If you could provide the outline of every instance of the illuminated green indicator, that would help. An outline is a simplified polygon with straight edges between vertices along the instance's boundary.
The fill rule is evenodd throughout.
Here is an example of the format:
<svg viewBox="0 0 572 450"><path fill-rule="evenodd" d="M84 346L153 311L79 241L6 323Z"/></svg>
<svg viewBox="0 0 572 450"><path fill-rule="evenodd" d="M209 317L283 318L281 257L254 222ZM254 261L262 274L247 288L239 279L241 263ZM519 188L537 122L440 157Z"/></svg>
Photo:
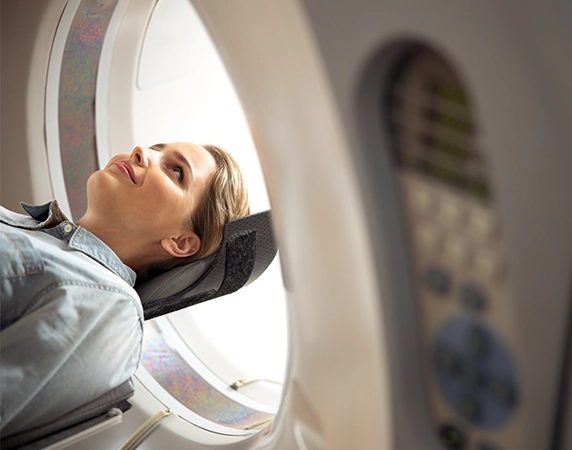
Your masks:
<svg viewBox="0 0 572 450"><path fill-rule="evenodd" d="M441 98L446 99L458 103L462 105L468 105L469 103L468 99L463 89L458 83L454 82L449 82L442 81L434 83L432 90L434 94Z"/></svg>
<svg viewBox="0 0 572 450"><path fill-rule="evenodd" d="M434 148L440 152L449 156L461 159L466 159L470 158L470 152L465 148L440 139L436 139L434 143Z"/></svg>
<svg viewBox="0 0 572 450"><path fill-rule="evenodd" d="M443 426L440 430L440 438L442 442L446 448L451 449L459 450L465 448L465 440L463 434L458 430L452 426Z"/></svg>
<svg viewBox="0 0 572 450"><path fill-rule="evenodd" d="M463 133L470 134L473 132L472 124L464 120L445 113L438 113L435 118L435 122L441 125L455 130Z"/></svg>
<svg viewBox="0 0 572 450"><path fill-rule="evenodd" d="M448 65L436 54L428 50L421 50L406 63L395 81L396 91L391 98L389 118L393 126L397 159L400 165L460 189L482 200L488 200L491 194L485 171L484 162L475 145L476 128L472 118L470 101L467 94Z"/></svg>
<svg viewBox="0 0 572 450"><path fill-rule="evenodd" d="M468 185L467 187L469 192L478 197L484 199L489 199L490 193L488 186L484 181L480 180L468 180Z"/></svg>

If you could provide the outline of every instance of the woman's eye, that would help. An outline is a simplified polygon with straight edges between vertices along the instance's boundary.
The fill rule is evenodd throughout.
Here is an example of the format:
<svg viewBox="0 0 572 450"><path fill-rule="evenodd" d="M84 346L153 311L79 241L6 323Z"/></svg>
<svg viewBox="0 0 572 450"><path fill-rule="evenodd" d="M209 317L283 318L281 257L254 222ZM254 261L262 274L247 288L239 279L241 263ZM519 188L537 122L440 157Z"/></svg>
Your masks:
<svg viewBox="0 0 572 450"><path fill-rule="evenodd" d="M182 181L184 173L182 167L178 166L173 167L173 171L179 181Z"/></svg>

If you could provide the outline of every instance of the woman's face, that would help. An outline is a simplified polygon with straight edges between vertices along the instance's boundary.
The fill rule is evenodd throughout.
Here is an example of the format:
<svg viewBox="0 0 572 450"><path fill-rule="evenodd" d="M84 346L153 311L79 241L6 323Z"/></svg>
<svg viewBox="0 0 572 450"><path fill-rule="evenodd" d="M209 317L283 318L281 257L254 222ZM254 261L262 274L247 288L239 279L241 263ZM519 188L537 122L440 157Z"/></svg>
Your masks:
<svg viewBox="0 0 572 450"><path fill-rule="evenodd" d="M88 182L88 213L102 215L116 232L136 233L139 239L160 239L184 228L189 215L199 202L209 179L217 166L213 158L203 147L190 143L178 142L167 144L157 144L150 147L135 147L131 153L118 154L109 161L105 168L92 174Z"/></svg>

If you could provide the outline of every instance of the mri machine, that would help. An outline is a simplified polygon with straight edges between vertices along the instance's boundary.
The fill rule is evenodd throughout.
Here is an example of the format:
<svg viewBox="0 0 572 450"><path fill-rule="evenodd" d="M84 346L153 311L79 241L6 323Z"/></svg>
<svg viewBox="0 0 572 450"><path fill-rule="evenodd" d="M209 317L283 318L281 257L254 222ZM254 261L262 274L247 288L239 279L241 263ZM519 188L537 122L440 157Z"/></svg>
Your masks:
<svg viewBox="0 0 572 450"><path fill-rule="evenodd" d="M288 363L280 403L264 402L264 393L255 401L217 384L217 377L189 375L222 404L241 409L247 425L220 421L206 413L194 412L163 392L151 369L138 372L132 406L120 423L83 440L70 448L215 449L378 449L563 450L572 448L572 232L572 139L569 131L572 118L572 8L564 2L492 2L327 0L242 1L194 0L187 5L206 28L234 84L259 155L271 203L286 293L289 332ZM92 1L82 0L2 1L2 205L17 210L17 200L40 203L56 197L76 219L85 205L77 186L113 152L131 148L144 133L134 125L140 103L137 69L145 64L142 46L153 19L170 0ZM148 325L147 333L154 336L185 328L180 321L169 331L166 325ZM72 103L77 86L87 89L88 103ZM201 358L188 356L188 367L200 373ZM80 53L69 50L72 39L80 39Z"/></svg>

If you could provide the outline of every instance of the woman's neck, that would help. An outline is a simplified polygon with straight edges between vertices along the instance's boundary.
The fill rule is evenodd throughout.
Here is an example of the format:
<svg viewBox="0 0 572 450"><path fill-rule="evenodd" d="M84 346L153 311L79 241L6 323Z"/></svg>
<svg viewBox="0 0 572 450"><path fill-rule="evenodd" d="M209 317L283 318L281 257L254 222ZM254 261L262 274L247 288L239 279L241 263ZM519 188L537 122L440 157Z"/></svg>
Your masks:
<svg viewBox="0 0 572 450"><path fill-rule="evenodd" d="M124 228L115 224L103 223L96 217L90 216L88 213L75 223L84 228L93 234L106 244L121 260L126 265L136 271L157 261L157 255L162 249L159 243L147 242L140 236L136 236Z"/></svg>

